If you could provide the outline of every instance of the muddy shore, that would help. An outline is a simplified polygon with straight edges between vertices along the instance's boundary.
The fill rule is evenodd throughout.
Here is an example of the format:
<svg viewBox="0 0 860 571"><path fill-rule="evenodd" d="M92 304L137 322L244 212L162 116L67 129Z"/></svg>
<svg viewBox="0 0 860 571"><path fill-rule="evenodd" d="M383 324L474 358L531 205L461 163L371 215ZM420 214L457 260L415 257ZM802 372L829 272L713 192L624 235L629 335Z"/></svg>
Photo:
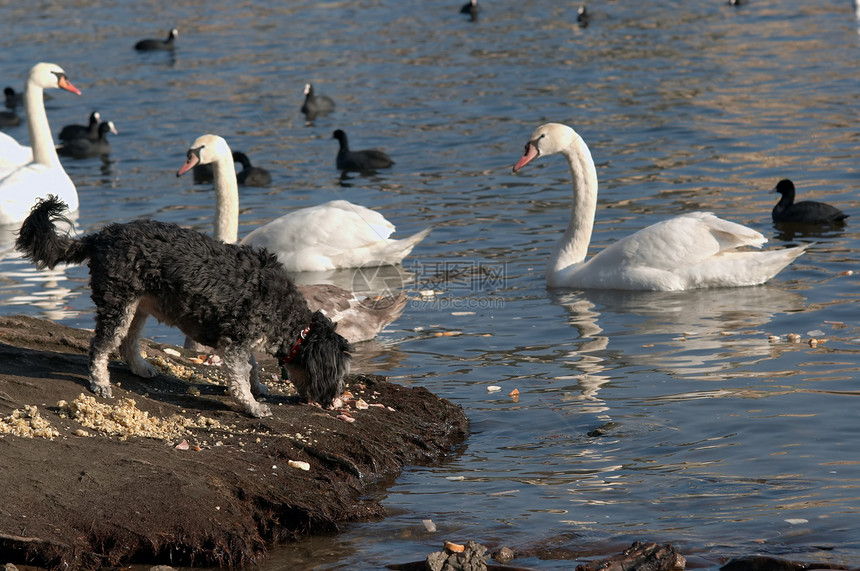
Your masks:
<svg viewBox="0 0 860 571"><path fill-rule="evenodd" d="M0 317L0 524L0 561L67 570L134 563L182 565L244 565L261 559L272 544L302 535L338 530L338 524L384 517L383 507L362 495L373 486L396 477L405 465L437 462L463 443L468 434L468 421L462 409L422 388L407 388L367 374L348 378L349 406L336 412L300 403L288 382L281 381L275 360L257 356L271 393L266 399L275 412L271 419L253 419L242 413L226 394L217 366L175 347L145 342L146 356L166 372L148 381L132 375L121 361L110 362L114 399L95 399L88 389L86 354L90 333L28 316Z"/></svg>

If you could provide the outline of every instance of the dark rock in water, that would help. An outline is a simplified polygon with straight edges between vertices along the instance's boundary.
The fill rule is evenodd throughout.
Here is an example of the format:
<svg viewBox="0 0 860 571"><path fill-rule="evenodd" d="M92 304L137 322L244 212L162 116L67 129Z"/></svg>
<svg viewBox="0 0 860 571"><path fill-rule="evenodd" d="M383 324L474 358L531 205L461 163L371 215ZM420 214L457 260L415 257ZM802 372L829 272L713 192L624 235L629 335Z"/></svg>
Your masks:
<svg viewBox="0 0 860 571"><path fill-rule="evenodd" d="M593 571L628 570L668 571L683 570L686 565L686 559L671 545L660 545L650 542L635 542L632 546L620 554L609 558L577 566L575 571Z"/></svg>
<svg viewBox="0 0 860 571"><path fill-rule="evenodd" d="M469 541L464 547L463 551L457 552L446 549L442 551L432 553L427 556L427 569L430 571L485 571L488 569L486 561L486 547L473 541Z"/></svg>
<svg viewBox="0 0 860 571"><path fill-rule="evenodd" d="M612 422L610 421L586 433L587 436L592 437L598 437L606 435L609 432L619 426L618 423Z"/></svg>
<svg viewBox="0 0 860 571"><path fill-rule="evenodd" d="M503 546L493 555L493 559L500 563L507 563L514 559L515 555L514 551L507 547Z"/></svg>

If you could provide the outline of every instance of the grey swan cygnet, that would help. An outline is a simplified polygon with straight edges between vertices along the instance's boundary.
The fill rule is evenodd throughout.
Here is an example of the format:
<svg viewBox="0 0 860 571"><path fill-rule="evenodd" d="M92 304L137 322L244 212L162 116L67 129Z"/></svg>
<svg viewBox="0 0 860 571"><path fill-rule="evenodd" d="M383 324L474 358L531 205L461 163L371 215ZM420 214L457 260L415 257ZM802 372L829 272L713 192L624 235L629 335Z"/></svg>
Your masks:
<svg viewBox="0 0 860 571"><path fill-rule="evenodd" d="M232 154L234 161L242 165L242 169L237 174L237 180L239 184L248 186L263 187L271 184L271 175L267 169L252 165L250 159L245 153L235 150Z"/></svg>
<svg viewBox="0 0 860 571"><path fill-rule="evenodd" d="M100 113L94 110L89 117L88 125L72 124L64 126L60 131L58 138L62 141L68 141L84 137L94 140L98 138L98 130L101 123Z"/></svg>
<svg viewBox="0 0 860 571"><path fill-rule="evenodd" d="M403 240L387 240L394 227L379 214L366 208L343 201L334 201L314 207L297 210L256 229L242 240L240 244L265 248L274 254L291 271L312 271L324 267L331 269L335 259L325 259L325 255L332 255L344 248L351 261L362 262L354 256L366 256L366 260L377 260L386 249L397 251L390 263L399 263L427 233L429 229ZM405 292L380 300L360 297L349 291L327 284L297 286L312 310L321 310L338 325L337 332L353 343L370 340L401 314L407 302ZM186 161L176 174L180 176L198 164L212 164L216 196L215 237L229 243L237 243L239 201L237 180L231 151L223 138L209 134L197 137L187 152ZM375 234L380 229L386 236ZM302 260L304 254L310 257Z"/></svg>
<svg viewBox="0 0 860 571"><path fill-rule="evenodd" d="M35 202L49 192L67 204L71 213L77 211L79 206L78 195L74 184L63 168L55 147L44 105L44 90L54 88L62 89L80 95L81 91L72 84L61 67L51 63L38 63L30 70L25 91L24 106L31 146L24 146L4 133L0 133L0 224L20 223L26 218Z"/></svg>
<svg viewBox="0 0 860 571"><path fill-rule="evenodd" d="M652 291L676 291L702 288L747 286L761 284L769 280L804 252L807 246L763 251L751 251L741 248L750 246L758 248L768 240L760 233L742 225L721 219L710 213L696 212L681 215L657 223L625 237L608 246L590 259L585 260L592 233L597 204L598 184L596 170L591 154L581 136L568 126L556 123L549 123L536 128L525 147L525 152L512 169L517 172L537 158L558 153L565 157L572 176L573 196L571 215L567 228L551 255L546 272L547 286L551 288L606 289Z"/></svg>
<svg viewBox="0 0 860 571"><path fill-rule="evenodd" d="M795 187L792 181L787 178L779 181L773 191L782 195L779 201L772 210L772 220L776 223L790 223L820 225L843 225L848 216L839 209L829 204L813 201L803 201L795 203Z"/></svg>
<svg viewBox="0 0 860 571"><path fill-rule="evenodd" d="M172 28L165 40L153 39L144 39L139 41L135 44L134 49L140 51L169 51L174 50L175 44L175 40L178 36L179 32L177 28Z"/></svg>
<svg viewBox="0 0 860 571"><path fill-rule="evenodd" d="M301 108L301 112L305 115L307 120L311 121L318 116L323 116L332 112L335 107L334 101L329 97L325 95L315 93L312 83L306 83L304 90L305 99Z"/></svg>
<svg viewBox="0 0 860 571"><path fill-rule="evenodd" d="M112 121L108 121L99 124L97 137L94 141L87 136L69 140L56 148L59 155L79 159L109 155L111 150L110 144L106 137L108 133L118 134Z"/></svg>
<svg viewBox="0 0 860 571"><path fill-rule="evenodd" d="M373 149L354 151L350 150L347 135L343 130L339 129L334 131L333 138L338 140L339 144L339 149L336 159L336 166L339 171L349 171L365 173L373 173L378 169L387 168L393 165L394 161L385 153L379 150Z"/></svg>

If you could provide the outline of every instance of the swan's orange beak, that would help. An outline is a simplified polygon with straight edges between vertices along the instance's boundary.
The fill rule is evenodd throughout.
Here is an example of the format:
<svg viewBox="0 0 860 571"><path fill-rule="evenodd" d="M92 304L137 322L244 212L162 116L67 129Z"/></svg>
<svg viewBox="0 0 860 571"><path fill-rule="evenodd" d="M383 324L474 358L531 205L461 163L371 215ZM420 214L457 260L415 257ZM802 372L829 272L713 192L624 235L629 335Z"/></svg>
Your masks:
<svg viewBox="0 0 860 571"><path fill-rule="evenodd" d="M519 160L513 167L513 172L516 173L522 168L540 155L536 145L531 141L526 144L525 151L523 155Z"/></svg>
<svg viewBox="0 0 860 571"><path fill-rule="evenodd" d="M178 171L176 175L178 177L182 175L186 172L190 170L199 163L199 156L193 152L189 152L187 156L187 160Z"/></svg>
<svg viewBox="0 0 860 571"><path fill-rule="evenodd" d="M73 93L77 95L81 95L81 91L77 88L63 75L61 75L58 82L58 86L63 89Z"/></svg>

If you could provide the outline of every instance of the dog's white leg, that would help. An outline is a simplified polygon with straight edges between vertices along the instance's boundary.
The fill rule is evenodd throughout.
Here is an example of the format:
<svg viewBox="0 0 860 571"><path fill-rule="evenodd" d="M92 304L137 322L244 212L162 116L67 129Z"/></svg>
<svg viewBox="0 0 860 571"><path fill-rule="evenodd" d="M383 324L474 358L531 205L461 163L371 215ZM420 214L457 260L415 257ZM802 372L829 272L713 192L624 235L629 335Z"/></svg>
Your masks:
<svg viewBox="0 0 860 571"><path fill-rule="evenodd" d="M131 370L133 374L146 378L150 378L154 377L158 374L159 370L143 359L141 355L140 340L148 314L144 311L138 308L134 315L128 330L119 348L120 354Z"/></svg>
<svg viewBox="0 0 860 571"><path fill-rule="evenodd" d="M97 308L96 324L89 351L90 365L90 387L93 392L103 397L110 398L112 394L108 366L111 353L117 349L128 331L134 316L137 304L132 303L124 307L122 312L117 315L102 308Z"/></svg>
<svg viewBox="0 0 860 571"><path fill-rule="evenodd" d="M249 414L256 417L272 416L268 406L257 402L252 394L250 379L252 369L251 360L254 356L245 351L232 349L221 352L221 356L223 364L227 371L229 392L233 398L240 403Z"/></svg>
<svg viewBox="0 0 860 571"><path fill-rule="evenodd" d="M250 378L251 391L256 396L265 395L269 394L268 388L260 379L258 365L253 352L251 352L249 363L251 367L249 380Z"/></svg>

